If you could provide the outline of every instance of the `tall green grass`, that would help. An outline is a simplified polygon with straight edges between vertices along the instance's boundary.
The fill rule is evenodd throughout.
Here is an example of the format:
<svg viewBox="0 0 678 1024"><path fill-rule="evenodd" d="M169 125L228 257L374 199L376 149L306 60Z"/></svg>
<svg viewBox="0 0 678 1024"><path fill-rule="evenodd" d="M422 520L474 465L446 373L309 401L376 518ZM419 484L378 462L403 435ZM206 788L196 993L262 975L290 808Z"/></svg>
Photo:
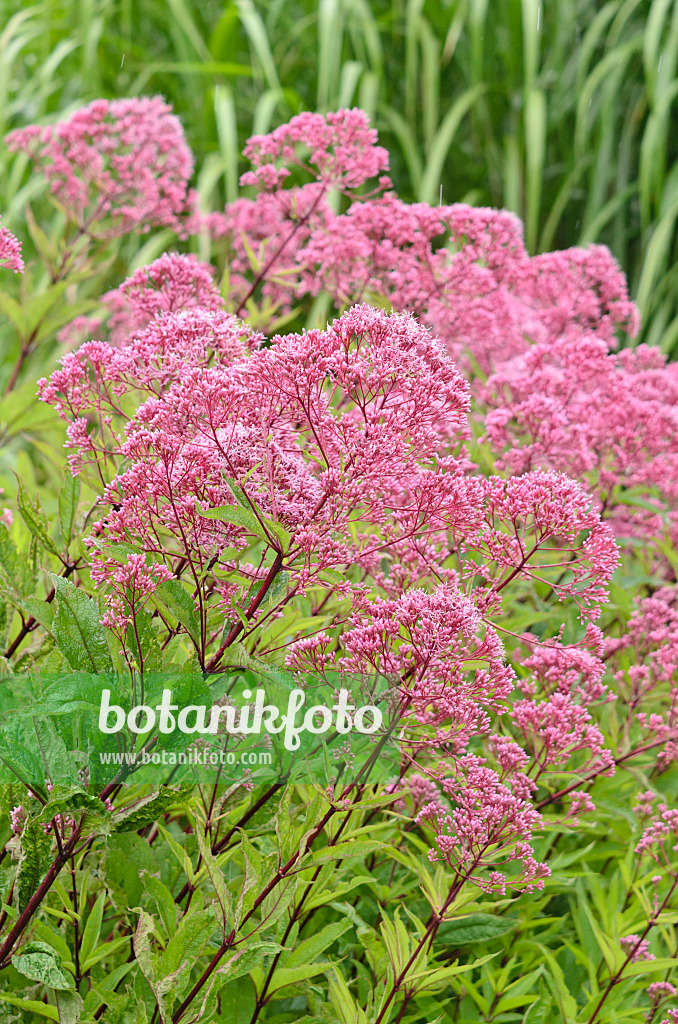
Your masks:
<svg viewBox="0 0 678 1024"><path fill-rule="evenodd" d="M370 113L392 155L394 177L402 195L431 202L460 200L510 208L524 218L530 251L600 241L609 245L624 267L643 314L645 339L678 354L678 268L675 261L678 233L678 0L335 0L48 0L29 6L19 0L0 0L0 117L2 129L55 115L96 96L160 92L170 100L183 120L198 161L198 184L207 202L233 199L242 165L238 152L249 133L263 132L302 109L328 110L341 105L360 105ZM3 173L3 208L10 227L32 185L25 185L22 164L14 160Z"/></svg>

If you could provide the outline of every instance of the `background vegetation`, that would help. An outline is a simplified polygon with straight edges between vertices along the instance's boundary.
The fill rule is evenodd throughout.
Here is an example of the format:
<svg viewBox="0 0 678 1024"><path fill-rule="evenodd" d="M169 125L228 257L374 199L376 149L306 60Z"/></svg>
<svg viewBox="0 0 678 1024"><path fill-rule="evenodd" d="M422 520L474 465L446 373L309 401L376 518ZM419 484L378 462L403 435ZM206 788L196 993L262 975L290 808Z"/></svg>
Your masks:
<svg viewBox="0 0 678 1024"><path fill-rule="evenodd" d="M198 183L206 201L235 198L244 139L253 132L264 132L303 109L327 110L356 103L369 112L392 156L394 180L404 199L467 201L512 209L524 219L531 252L598 241L609 245L626 272L644 319L644 339L672 352L678 347L678 271L675 267L678 173L674 102L678 93L678 4L672 0L502 0L241 0L225 3L214 0L51 0L28 6L5 0L0 5L0 115L2 131L67 111L95 97L163 93L181 117L197 159ZM21 164L2 177L4 221L11 228L26 198Z"/></svg>

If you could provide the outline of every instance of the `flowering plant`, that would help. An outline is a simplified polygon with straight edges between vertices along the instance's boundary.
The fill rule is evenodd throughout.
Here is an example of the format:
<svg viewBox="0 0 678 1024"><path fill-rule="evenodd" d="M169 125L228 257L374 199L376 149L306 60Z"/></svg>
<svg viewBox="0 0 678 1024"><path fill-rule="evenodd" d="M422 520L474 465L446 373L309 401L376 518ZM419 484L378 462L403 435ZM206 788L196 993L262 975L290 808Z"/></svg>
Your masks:
<svg viewBox="0 0 678 1024"><path fill-rule="evenodd" d="M556 1005L565 1021L617 1020L632 998L634 1020L653 1019L674 991L670 980L643 980L675 966L676 810L671 807L678 735L675 482L678 453L675 368L650 348L619 348L638 326L621 271L602 247L528 256L517 219L502 211L404 204L385 175L389 160L361 110L303 115L247 144L246 194L221 212L203 213L188 185L193 163L177 120L159 99L95 103L54 127L21 129L7 140L43 173L58 214L52 239L26 214L36 257L48 272L32 314L7 292L1 304L18 337L4 380L9 403L32 388L59 419L68 459L58 497L45 486L45 505L20 478L0 529L5 688L0 753L5 782L6 902L2 922L0 1000L25 1012L72 1021L311 1020L371 1023L435 1019L453 999L452 1019L545 1019ZM116 763L93 726L97 695L117 685L115 714L150 704L170 674L185 720L200 699L232 709L236 686L266 678L284 690L362 695L383 722L357 757L338 729L309 753L310 777L300 786L298 762L199 779L171 774L149 791L134 759L176 743L137 719ZM155 227L173 230L183 247L212 247L213 264L170 250L110 288L121 239ZM3 227L0 261L35 278L32 261ZM493 942L512 930L518 950L492 975ZM228 753L235 727L215 740Z"/></svg>

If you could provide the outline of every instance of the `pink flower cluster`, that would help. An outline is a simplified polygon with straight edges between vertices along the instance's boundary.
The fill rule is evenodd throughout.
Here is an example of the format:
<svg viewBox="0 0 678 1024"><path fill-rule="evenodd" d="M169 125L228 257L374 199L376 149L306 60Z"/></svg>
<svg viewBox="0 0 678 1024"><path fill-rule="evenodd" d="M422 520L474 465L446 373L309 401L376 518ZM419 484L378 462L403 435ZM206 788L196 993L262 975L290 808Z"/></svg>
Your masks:
<svg viewBox="0 0 678 1024"><path fill-rule="evenodd" d="M620 944L625 953L631 958L631 962L633 963L655 959L654 955L650 952L648 940L641 939L637 934L632 934L620 939Z"/></svg>
<svg viewBox="0 0 678 1024"><path fill-rule="evenodd" d="M454 802L454 809L449 812L440 809L436 802L424 806L417 816L417 822L433 832L435 845L429 852L429 861L435 862L442 858L460 873L468 876L484 891L504 894L508 886L530 891L543 888L550 871L547 865L536 860L530 842L533 832L539 827L540 817L521 786L507 785L480 757L466 755L457 760L455 772L441 780L442 793ZM520 868L511 870L508 875L497 869L497 865L508 866L515 862L520 862Z"/></svg>
<svg viewBox="0 0 678 1024"><path fill-rule="evenodd" d="M0 227L0 266L12 270L16 273L21 273L24 269L24 264L21 253L21 244L17 238L5 227Z"/></svg>
<svg viewBox="0 0 678 1024"><path fill-rule="evenodd" d="M211 266L200 262L196 257L190 254L165 253L149 265L140 268L117 288L105 294L102 301L110 313L107 326L111 341L119 345L149 325L154 318L166 312L175 312L196 307L209 310L223 310L224 302L214 282L214 271Z"/></svg>
<svg viewBox="0 0 678 1024"><path fill-rule="evenodd" d="M69 119L50 126L32 126L11 132L5 140L11 151L27 153L46 177L52 196L82 231L94 235L123 234L135 229L145 231L155 226L179 228L181 216L193 207L187 186L193 170L193 160L179 121L160 97L97 101L75 112Z"/></svg>
<svg viewBox="0 0 678 1024"><path fill-rule="evenodd" d="M289 166L308 168L324 185L339 189L353 189L388 169L388 151L376 145L377 132L369 127L369 121L364 111L356 108L351 110L346 109L324 115L308 112L304 112L292 118L289 123L273 130L269 135L250 137L243 154L252 162L255 170L244 175L241 180L242 185L254 185L269 190L276 188L290 173ZM298 151L299 147L306 151L302 156Z"/></svg>
<svg viewBox="0 0 678 1024"><path fill-rule="evenodd" d="M677 534L678 376L653 349L616 350L618 331L636 332L638 319L619 268L602 246L529 257L517 218L503 211L404 203L386 189L387 157L362 111L302 115L246 147L254 168L242 181L259 191L200 223L196 214L184 224L208 228L227 266L223 296L209 267L192 255L166 254L102 297L101 321L80 318L66 333L96 334L40 384L40 395L66 420L71 469L100 483L100 515L91 532L92 580L108 594L107 624L125 645L146 600L166 581L186 587L201 627L190 636L202 668L214 672L235 640L257 639L299 599L315 615L331 607L321 629L282 632L271 646L295 673L388 684L388 699L399 718L403 773L392 795L414 805L418 822L433 833L431 859L443 859L487 891L541 887L549 870L535 856L531 839L542 823L534 803L565 800L562 815L571 822L595 809L586 783L616 768L595 718L598 704L629 695L634 727L671 757L678 729L676 601L668 585L641 605L618 641L610 645L598 625L622 546L631 538ZM72 188L71 203L95 211L114 186L85 175L77 142L52 174L56 190ZM327 327L265 338L239 316L265 326L294 315L322 290L343 309ZM540 622L559 601L569 622L555 635L521 632L521 611ZM189 167L170 217L156 216L152 190L138 207L140 223L180 225ZM106 113L99 141L107 154L126 151ZM669 838L672 821L660 817L639 853ZM140 552L124 566L106 549L119 542ZM670 565L657 554L651 568L671 580ZM659 692L663 713L642 703ZM507 637L514 647L514 669L504 653Z"/></svg>
<svg viewBox="0 0 678 1024"><path fill-rule="evenodd" d="M339 305L362 301L382 303L416 314L473 376L478 415L503 467L514 475L536 468L553 469L576 476L591 488L619 538L656 535L667 524L673 535L678 533L675 487L678 436L676 372L655 349L615 352L618 332L636 333L639 319L618 266L602 245L530 257L525 251L520 221L504 211L404 203L390 192L380 197L354 195L346 212L336 213L326 205L323 178L308 186L281 187L290 167L301 162L317 178L327 140L337 132L334 116L306 115L251 142L245 151L257 169L244 179L265 188L255 200L239 199L211 223L214 234L228 237L232 265L231 300L241 311L258 296L264 301L262 313L272 318L293 308L294 301L326 290ZM377 174L380 156L375 148L368 168L362 159L376 139L361 132L361 174ZM311 157L299 155L301 143Z"/></svg>
<svg viewBox="0 0 678 1024"><path fill-rule="evenodd" d="M659 768L666 768L670 762L678 760L678 590L675 586L658 588L652 596L641 600L628 619L626 634L608 644L609 655L613 657L616 684L619 692L624 698L630 714L636 717L648 739L661 744L658 762Z"/></svg>
<svg viewBox="0 0 678 1024"><path fill-rule="evenodd" d="M135 614L144 607L151 595L156 592L161 583L173 579L173 573L163 564L148 564L144 555L132 554L125 556L125 563L121 564L97 551L93 556L91 568L91 575L95 585L109 588L106 597L108 609L101 623L120 636L124 636L128 626L133 622Z"/></svg>

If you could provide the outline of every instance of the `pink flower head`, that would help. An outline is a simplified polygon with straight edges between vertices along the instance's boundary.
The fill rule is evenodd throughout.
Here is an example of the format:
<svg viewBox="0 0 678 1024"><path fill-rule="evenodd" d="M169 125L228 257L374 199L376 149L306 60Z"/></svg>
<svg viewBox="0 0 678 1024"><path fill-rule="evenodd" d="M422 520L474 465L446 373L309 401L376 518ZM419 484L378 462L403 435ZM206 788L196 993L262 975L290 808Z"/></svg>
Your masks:
<svg viewBox="0 0 678 1024"><path fill-rule="evenodd" d="M287 166L300 163L298 146L308 151L307 160L318 179L328 186L344 189L355 188L388 169L388 152L377 145L377 131L369 128L368 116L360 109L344 109L324 115L304 112L292 118L290 122L263 136L252 136L246 146L243 154L253 163L255 170L243 175L242 184L253 184L269 189L277 187L288 172Z"/></svg>
<svg viewBox="0 0 678 1024"><path fill-rule="evenodd" d="M529 655L521 658L522 667L530 671L528 677L519 680L520 689L527 696L541 695L548 696L556 692L570 695L583 705L588 705L605 697L608 687L602 682L605 672L605 664L601 657L579 646L561 644L557 640L536 644ZM591 629L601 636L599 628L592 625Z"/></svg>
<svg viewBox="0 0 678 1024"><path fill-rule="evenodd" d="M586 752L585 764L599 767L606 763L613 767L612 755L604 746L604 736L592 721L590 713L564 693L555 693L548 701L517 701L512 708L511 715L513 722L522 735L526 747L531 750L540 770L551 769L561 770L576 753Z"/></svg>
<svg viewBox="0 0 678 1024"><path fill-rule="evenodd" d="M157 226L179 229L179 217L189 209L188 182L193 170L193 161L179 121L160 97L142 97L133 99L97 100L74 113L69 119L50 126L33 126L10 133L5 140L11 151L27 153L46 177L52 195L81 228L92 234L118 235L136 229L144 231Z"/></svg>
<svg viewBox="0 0 678 1024"><path fill-rule="evenodd" d="M0 227L0 265L17 273L23 272L24 268L24 263L21 254L21 243L6 227Z"/></svg>
<svg viewBox="0 0 678 1024"><path fill-rule="evenodd" d="M482 567L473 562L473 571L494 574L496 566L504 573L492 589L498 593L518 575L549 583L561 601L569 596L578 604L582 618L596 618L600 613L600 606L607 598L607 585L618 563L619 555L611 531L593 508L591 499L577 482L555 472L531 472L508 480L495 477L482 481L486 506L485 521L480 528L470 530L464 542L469 551L474 548L486 564Z"/></svg>
<svg viewBox="0 0 678 1024"><path fill-rule="evenodd" d="M620 944L622 948L630 957L632 963L655 959L654 955L650 952L648 940L641 940L638 935L634 934L620 939Z"/></svg>
<svg viewBox="0 0 678 1024"><path fill-rule="evenodd" d="M454 806L451 812L441 812L436 802L426 806L418 813L417 822L434 833L435 846L429 852L429 860L434 862L442 859L461 872L468 873L471 881L485 891L505 893L507 885L520 890L530 891L544 888L544 879L551 873L546 864L537 861L530 843L533 832L540 827L541 817L531 804L514 793L510 786L501 782L497 773L487 767L483 759L471 754L457 759L455 774L441 780L441 789ZM522 865L508 877L497 869L517 861Z"/></svg>
<svg viewBox="0 0 678 1024"><path fill-rule="evenodd" d="M127 340L130 335L143 329L157 316L170 312L175 312L196 307L211 310L223 309L224 302L214 283L214 272L212 267L201 262L192 254L165 253L150 264L135 271L122 285L103 296L103 302L112 312L108 325L112 342L119 344Z"/></svg>
<svg viewBox="0 0 678 1024"><path fill-rule="evenodd" d="M659 981L649 984L647 990L647 994L653 1004L659 1003L661 1000L675 996L677 993L676 987L669 982L663 981Z"/></svg>
<svg viewBox="0 0 678 1024"><path fill-rule="evenodd" d="M19 835L22 833L27 816L26 812L22 805L16 805L10 812L10 825L12 833Z"/></svg>
<svg viewBox="0 0 678 1024"><path fill-rule="evenodd" d="M658 863L668 863L673 853L678 852L678 810L668 808L660 803L658 815L645 830L635 849L639 855L647 854Z"/></svg>
<svg viewBox="0 0 678 1024"><path fill-rule="evenodd" d="M437 743L465 744L472 733L487 729L486 710L499 708L513 686L513 673L503 665L503 647L495 631L483 625L481 615L465 594L443 585L431 593L420 590L407 591L396 600L378 599L357 609L343 638L349 657L341 664L345 671L371 675L375 672L388 678L402 690L403 698L413 714L404 742L417 744L421 739L421 725L434 725Z"/></svg>
<svg viewBox="0 0 678 1024"><path fill-rule="evenodd" d="M227 238L229 249L229 298L233 308L242 310L253 293L252 279L260 278L261 296L266 302L271 315L289 310L298 294L304 292L305 286L299 286L303 268L300 253L314 231L331 222L334 216L327 202L323 183L313 182L291 188L259 192L255 199L242 197L229 204L224 212L207 216L207 228L213 238Z"/></svg>
<svg viewBox="0 0 678 1024"><path fill-rule="evenodd" d="M104 625L119 634L123 634L136 612L146 604L150 596L156 592L161 583L171 580L174 574L164 565L155 563L148 565L144 554L130 554L124 566L111 558L107 558L105 550L95 552L91 568L92 579L96 585L110 587L112 592L105 599L109 609L102 620Z"/></svg>

